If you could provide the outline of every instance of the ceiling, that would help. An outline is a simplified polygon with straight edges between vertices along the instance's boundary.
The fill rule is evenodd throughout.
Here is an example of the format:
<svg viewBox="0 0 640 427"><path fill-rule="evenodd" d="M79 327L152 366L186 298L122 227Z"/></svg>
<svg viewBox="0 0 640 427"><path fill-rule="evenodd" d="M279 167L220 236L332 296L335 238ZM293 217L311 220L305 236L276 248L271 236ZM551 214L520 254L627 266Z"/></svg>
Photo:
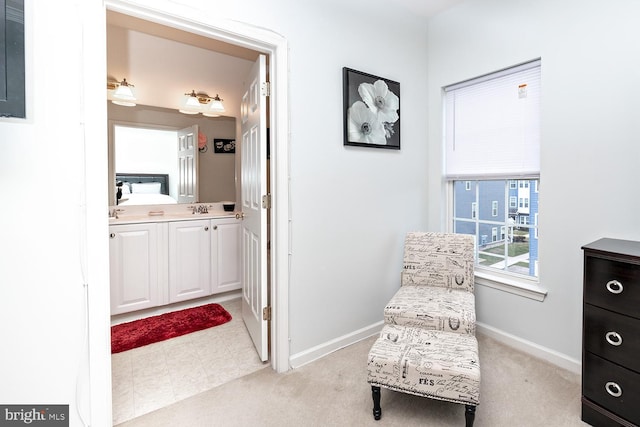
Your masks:
<svg viewBox="0 0 640 427"><path fill-rule="evenodd" d="M206 49L252 61L257 58L257 52L244 48L206 37L140 19L127 15L107 10L107 24L134 30ZM406 9L413 13L427 18L452 7L462 2L464 0L384 0Z"/></svg>
<svg viewBox="0 0 640 427"><path fill-rule="evenodd" d="M436 14L452 7L462 2L464 0L387 0L407 9L413 13L425 17L430 17Z"/></svg>
<svg viewBox="0 0 640 427"><path fill-rule="evenodd" d="M226 54L233 63L232 58L254 62L260 54L255 51L214 39L119 13L107 9L107 33L110 27L119 27L127 30L150 35L162 39L214 52L219 55L217 60L223 60ZM396 7L406 9L411 13L427 18L454 6L465 0L380 0L391 3ZM167 80L166 73L158 72L157 68L149 67L149 70L139 70L136 74L136 81L154 83L154 87L163 87L168 88L175 84L183 90L174 89L173 92L179 93L192 88L194 79L186 79L183 85L175 80L186 78L182 73L174 74L172 79ZM148 93L146 97L147 102L143 99L139 99L139 103L161 107L175 108L176 99L158 99L161 95L156 91L152 96ZM108 61L107 68L107 77L109 81L120 80L121 76L129 75ZM355 2L368 0L341 0ZM228 95L237 96L233 93ZM140 87L140 92L144 91Z"/></svg>
<svg viewBox="0 0 640 427"><path fill-rule="evenodd" d="M257 60L258 52L210 38L152 22L108 10L107 13L107 25L112 25L170 40L232 56L252 61Z"/></svg>

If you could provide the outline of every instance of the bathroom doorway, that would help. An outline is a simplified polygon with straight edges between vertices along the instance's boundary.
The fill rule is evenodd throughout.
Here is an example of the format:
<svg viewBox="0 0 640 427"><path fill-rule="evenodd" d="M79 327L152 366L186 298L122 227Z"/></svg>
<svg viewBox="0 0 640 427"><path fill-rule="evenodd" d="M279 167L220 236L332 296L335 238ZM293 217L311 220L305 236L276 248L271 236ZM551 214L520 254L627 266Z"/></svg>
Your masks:
<svg viewBox="0 0 640 427"><path fill-rule="evenodd" d="M272 185L269 191L274 202L269 221L270 248L281 248L270 251L274 259L269 265L269 278L272 283L278 283L278 288L270 288L269 298L272 316L270 328L271 343L270 350L270 362L273 369L282 372L288 370L288 328L286 310L288 279L285 266L288 260L287 235L288 196L285 183L288 175L287 165L288 151L286 140L286 133L278 134L278 129L287 129L286 106L286 84L283 84L280 92L272 92L270 101L271 111L270 117L271 165L268 180ZM239 47L246 49L255 48L257 52L267 54L272 62L269 69L271 81L277 80L275 61L280 63L279 75L286 77L286 71L282 64L286 62L286 43L278 36L268 37L264 40L258 40L263 35L246 28L234 31L232 36L223 29L204 26L200 26L198 33L199 37L203 32L213 41L220 43L218 39L224 37L226 41L236 41ZM108 13L119 13L139 19L143 17L154 21L144 21L153 24L162 23L171 27L173 31L188 32L193 29L193 23L184 18L168 16L138 8L128 7L124 10L121 2L111 4L107 1ZM284 242L279 246L275 245L276 240ZM279 103L274 100L274 95L279 99ZM280 193L279 188L284 189Z"/></svg>

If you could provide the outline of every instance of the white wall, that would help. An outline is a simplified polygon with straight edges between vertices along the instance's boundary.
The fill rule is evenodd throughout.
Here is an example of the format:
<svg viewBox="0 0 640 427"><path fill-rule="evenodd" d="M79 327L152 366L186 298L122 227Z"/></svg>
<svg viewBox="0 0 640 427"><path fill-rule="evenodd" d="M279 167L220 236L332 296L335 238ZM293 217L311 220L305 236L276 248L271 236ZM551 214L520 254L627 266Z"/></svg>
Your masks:
<svg viewBox="0 0 640 427"><path fill-rule="evenodd" d="M426 114L426 27L414 16L386 6L384 1L301 2L293 0L228 2L214 5L207 1L149 1L139 2L159 11L177 11L191 18L226 17L273 30L288 39L290 64L291 227L290 320L291 354L302 352L382 320L382 307L398 286L403 234L407 231L425 228L427 203L424 188L427 177ZM92 399L91 425L109 425L109 356L106 109L104 83L106 73L104 13L101 0L63 0L53 3L27 0L28 121L0 120L3 154L0 158L0 178L6 202L0 214L5 227L2 236L3 255L0 259L0 317L4 349L0 371L0 403L70 403L73 425L80 425L77 408L88 418L88 398ZM342 147L342 69L343 65L401 82L402 151ZM92 375L88 382L83 331L85 319L83 282L88 282L92 316L102 320L90 324ZM83 211L86 207L89 248L84 246ZM60 98L60 85L72 81L71 93ZM90 255L83 279L80 266L86 250ZM81 100L89 105L90 115L82 117ZM86 206L81 196L86 183Z"/></svg>
<svg viewBox="0 0 640 427"><path fill-rule="evenodd" d="M426 28L416 17L390 8L385 1L347 2L280 2L268 2L268 9L274 8L283 14L262 11L267 18L255 21L284 35L290 44L291 196L292 225L291 231L290 334L292 356L382 320L382 309L399 285L403 239L406 231L425 228L427 202L424 190L427 176L425 161L427 153L426 136L426 57L420 53L426 51ZM342 102L342 70L344 66L400 82L401 95L401 151L343 147Z"/></svg>
<svg viewBox="0 0 640 427"><path fill-rule="evenodd" d="M94 262L87 252L102 260L108 260L106 205L106 122L83 116L83 103L92 103L96 115L106 117L104 84L105 74L104 47L105 43L103 14L98 0L46 2L26 0L26 48L27 120L0 119L0 180L3 196L0 220L3 225L0 241L0 334L2 341L0 403L71 404L71 425L80 425L79 411L88 420L90 398L97 404L94 417L108 421L109 359L109 326L108 307L99 301L108 301L108 262ZM95 306L97 321L87 326L86 299ZM103 369L95 372L89 384L88 360ZM91 336L95 352L88 354L87 336ZM96 54L90 58L81 55L85 47ZM89 241L100 242L87 248ZM90 171L84 165L93 165Z"/></svg>
<svg viewBox="0 0 640 427"><path fill-rule="evenodd" d="M637 224L637 213L640 208L636 187L640 179L640 145L637 140L640 129L640 86L636 84L640 58L638 51L640 3L632 0L600 1L586 0L468 0L459 6L430 20L428 37L429 125L429 227L434 230L444 227L444 206L440 203L442 192L441 87L536 58L542 57L542 124L540 202L540 282L549 292L543 303L481 286L477 288L477 320L487 325L579 361L581 356L582 288L582 245L602 237L640 239L640 228Z"/></svg>

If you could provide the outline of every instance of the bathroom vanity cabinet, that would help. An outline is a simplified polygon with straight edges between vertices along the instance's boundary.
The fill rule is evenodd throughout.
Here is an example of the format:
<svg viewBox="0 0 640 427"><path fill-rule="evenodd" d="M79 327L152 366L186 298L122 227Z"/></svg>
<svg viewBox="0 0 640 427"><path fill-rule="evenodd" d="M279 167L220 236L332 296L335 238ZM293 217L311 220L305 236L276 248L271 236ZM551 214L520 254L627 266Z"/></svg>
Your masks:
<svg viewBox="0 0 640 427"><path fill-rule="evenodd" d="M240 220L235 218L214 218L172 221L143 222L128 224L113 224L109 226L110 241L111 314L114 315L194 299L241 288L241 229Z"/></svg>
<svg viewBox="0 0 640 427"><path fill-rule="evenodd" d="M166 278L162 274L163 270L162 266L166 266L166 255L163 250L163 241L167 239L162 236L163 224L159 223L141 223L136 224L112 225L109 230L110 281L111 299L111 314L117 314L158 306L164 298L161 292L161 284L166 282Z"/></svg>
<svg viewBox="0 0 640 427"><path fill-rule="evenodd" d="M211 244L215 237L212 229L211 220L194 220L190 221L168 222L169 236L169 304L210 295L212 287L211 282L211 273L213 262L211 255Z"/></svg>

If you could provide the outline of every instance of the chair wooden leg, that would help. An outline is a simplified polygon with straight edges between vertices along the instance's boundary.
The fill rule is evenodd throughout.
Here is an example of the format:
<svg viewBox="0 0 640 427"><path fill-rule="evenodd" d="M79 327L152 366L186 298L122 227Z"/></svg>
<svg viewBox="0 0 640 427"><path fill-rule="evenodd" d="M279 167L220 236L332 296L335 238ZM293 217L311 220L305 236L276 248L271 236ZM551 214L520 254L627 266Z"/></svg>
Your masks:
<svg viewBox="0 0 640 427"><path fill-rule="evenodd" d="M381 416L381 412L380 399L381 394L380 387L376 386L371 386L372 391L373 405L374 403L373 410L373 415L375 420L380 420Z"/></svg>
<svg viewBox="0 0 640 427"><path fill-rule="evenodd" d="M475 405L465 405L465 422L466 422L465 426L468 427L473 427L475 417L476 407Z"/></svg>

